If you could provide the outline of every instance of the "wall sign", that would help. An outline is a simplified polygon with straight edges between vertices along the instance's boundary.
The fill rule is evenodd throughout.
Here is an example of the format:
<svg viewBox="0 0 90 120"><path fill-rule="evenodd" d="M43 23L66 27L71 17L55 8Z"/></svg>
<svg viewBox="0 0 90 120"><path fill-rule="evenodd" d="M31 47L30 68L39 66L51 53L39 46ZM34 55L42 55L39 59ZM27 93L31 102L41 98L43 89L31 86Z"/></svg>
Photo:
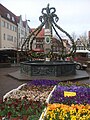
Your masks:
<svg viewBox="0 0 90 120"><path fill-rule="evenodd" d="M50 36L45 36L45 42L46 44L50 44L51 41Z"/></svg>

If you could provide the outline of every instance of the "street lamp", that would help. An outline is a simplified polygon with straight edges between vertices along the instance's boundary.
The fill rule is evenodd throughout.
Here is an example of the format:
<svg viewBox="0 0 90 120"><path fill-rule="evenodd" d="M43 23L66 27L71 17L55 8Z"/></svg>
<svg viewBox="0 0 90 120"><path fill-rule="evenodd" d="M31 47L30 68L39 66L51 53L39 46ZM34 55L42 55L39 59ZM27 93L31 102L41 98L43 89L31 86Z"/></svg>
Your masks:
<svg viewBox="0 0 90 120"><path fill-rule="evenodd" d="M25 37L24 41L26 41L27 36L29 35L29 27L28 22L29 22L31 21L26 19L25 22ZM26 44L25 47L26 48L27 48ZM28 44L28 43L27 42L27 44Z"/></svg>

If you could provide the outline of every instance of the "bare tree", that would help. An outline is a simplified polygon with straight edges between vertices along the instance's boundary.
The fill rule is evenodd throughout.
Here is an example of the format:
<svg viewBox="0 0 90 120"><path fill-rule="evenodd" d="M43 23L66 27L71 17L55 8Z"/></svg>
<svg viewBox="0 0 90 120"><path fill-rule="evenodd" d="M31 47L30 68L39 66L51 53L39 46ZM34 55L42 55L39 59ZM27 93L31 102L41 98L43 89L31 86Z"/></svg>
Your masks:
<svg viewBox="0 0 90 120"><path fill-rule="evenodd" d="M84 46L87 47L88 41L86 32L81 35L79 37Z"/></svg>
<svg viewBox="0 0 90 120"><path fill-rule="evenodd" d="M77 36L74 31L71 35L74 41L76 41Z"/></svg>

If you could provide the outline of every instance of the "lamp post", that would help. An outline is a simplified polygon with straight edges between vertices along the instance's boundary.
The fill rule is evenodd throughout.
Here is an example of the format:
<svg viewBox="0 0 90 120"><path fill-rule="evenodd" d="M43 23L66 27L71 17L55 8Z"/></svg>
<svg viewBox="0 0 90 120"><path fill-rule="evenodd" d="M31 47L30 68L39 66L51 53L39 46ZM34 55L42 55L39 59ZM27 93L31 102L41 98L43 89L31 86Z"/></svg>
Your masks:
<svg viewBox="0 0 90 120"><path fill-rule="evenodd" d="M28 22L29 22L31 21L26 19L25 22L25 34L24 39L25 41L28 35L27 33L29 33L29 28L28 30L29 27ZM24 47L27 48L27 46Z"/></svg>

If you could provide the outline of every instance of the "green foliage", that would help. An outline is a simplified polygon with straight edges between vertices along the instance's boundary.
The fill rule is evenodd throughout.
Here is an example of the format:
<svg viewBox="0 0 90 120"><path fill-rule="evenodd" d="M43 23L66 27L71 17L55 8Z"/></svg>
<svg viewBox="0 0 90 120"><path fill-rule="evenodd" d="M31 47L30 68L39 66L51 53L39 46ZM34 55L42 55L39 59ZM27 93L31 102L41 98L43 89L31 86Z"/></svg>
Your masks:
<svg viewBox="0 0 90 120"><path fill-rule="evenodd" d="M24 97L23 98L23 99L8 98L7 100L7 97L4 101L0 102L0 116L2 116L6 118L4 119L8 118L8 119L16 117L19 117L20 115L21 118L26 115L26 116L30 116L30 119L35 120L35 119L38 120L42 112L43 109L45 108L46 104L42 104L40 101L36 101L28 100L26 96ZM36 119L37 117L38 119Z"/></svg>

